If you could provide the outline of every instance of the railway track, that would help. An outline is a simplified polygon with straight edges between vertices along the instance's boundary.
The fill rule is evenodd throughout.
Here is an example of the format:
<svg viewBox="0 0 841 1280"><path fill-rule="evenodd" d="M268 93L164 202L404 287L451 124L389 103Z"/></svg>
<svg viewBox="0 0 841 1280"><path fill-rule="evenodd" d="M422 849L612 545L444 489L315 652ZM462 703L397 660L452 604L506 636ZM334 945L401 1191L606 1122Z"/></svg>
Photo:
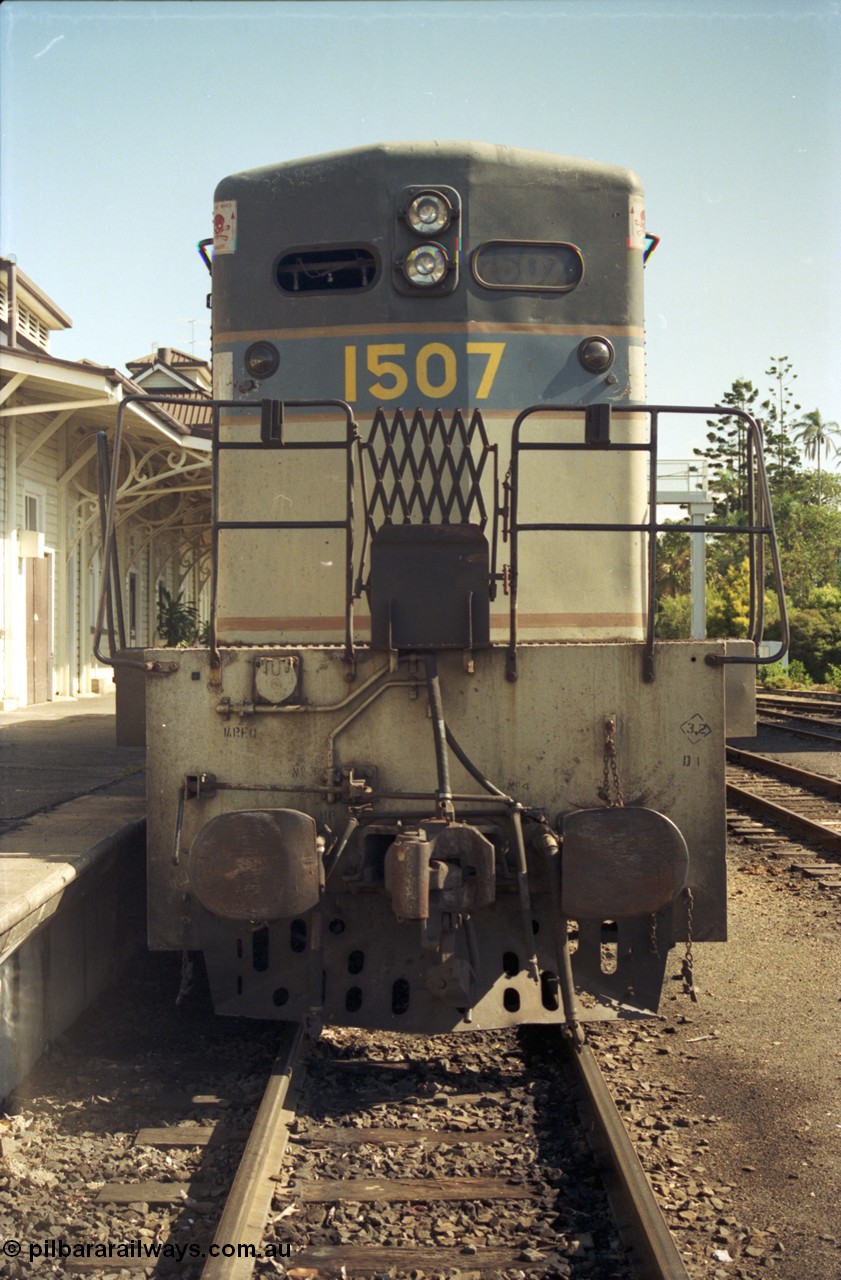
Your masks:
<svg viewBox="0 0 841 1280"><path fill-rule="evenodd" d="M757 696L757 717L760 724L780 729L797 736L819 739L836 744L841 744L841 695L836 694L792 693L773 693L758 691Z"/></svg>
<svg viewBox="0 0 841 1280"><path fill-rule="evenodd" d="M217 1257L207 1258L201 1280L232 1280L276 1273L272 1259L284 1258L287 1274L300 1278L435 1275L546 1277L586 1275L684 1280L689 1276L589 1046L563 1043L560 1034L539 1037L544 1050L538 1062L514 1032L436 1038L439 1054L432 1061L420 1057L412 1040L393 1035L336 1031L310 1046L297 1034L278 1061L214 1237ZM578 1115L579 1105L601 1161L608 1160L607 1184L615 1220L612 1225ZM240 1258L231 1257L232 1242L245 1247Z"/></svg>
<svg viewBox="0 0 841 1280"><path fill-rule="evenodd" d="M728 824L731 830L775 856L791 856L791 866L826 889L841 889L841 781L795 767L765 756L727 747L728 770L727 779ZM792 845L791 836L803 843ZM784 838L779 835L781 830L788 833Z"/></svg>
<svg viewBox="0 0 841 1280"><path fill-rule="evenodd" d="M770 706L816 711L820 714L832 714L841 715L841 693L817 690L797 690L777 691L758 688L757 693L758 703Z"/></svg>

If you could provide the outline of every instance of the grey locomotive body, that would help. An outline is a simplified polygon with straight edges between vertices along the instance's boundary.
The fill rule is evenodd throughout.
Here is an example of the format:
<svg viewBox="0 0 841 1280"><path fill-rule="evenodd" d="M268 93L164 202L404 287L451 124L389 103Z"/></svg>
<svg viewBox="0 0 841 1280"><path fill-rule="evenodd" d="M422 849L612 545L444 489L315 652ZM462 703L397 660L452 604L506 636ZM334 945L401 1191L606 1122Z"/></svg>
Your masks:
<svg viewBox="0 0 841 1280"><path fill-rule="evenodd" d="M643 263L646 245L642 189L632 173L603 165L475 144L400 144L326 156L230 176L216 191L213 272L213 388L219 407L214 443L214 596L210 647L179 652L177 671L148 680L150 944L205 953L217 1008L224 1013L428 1031L625 1016L656 1010L668 951L677 940L725 938L724 741L728 711L742 733L750 729L753 668L728 663L754 654L752 641L654 643L651 593L655 443L644 396ZM149 650L147 664L166 664L172 651Z"/></svg>

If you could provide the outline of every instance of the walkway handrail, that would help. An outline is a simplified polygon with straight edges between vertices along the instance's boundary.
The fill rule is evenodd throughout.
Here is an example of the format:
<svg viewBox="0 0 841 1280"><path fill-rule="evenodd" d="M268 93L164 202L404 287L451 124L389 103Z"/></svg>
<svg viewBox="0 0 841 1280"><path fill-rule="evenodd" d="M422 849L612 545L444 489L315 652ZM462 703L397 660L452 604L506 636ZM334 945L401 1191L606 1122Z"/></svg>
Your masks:
<svg viewBox="0 0 841 1280"><path fill-rule="evenodd" d="M746 411L731 408L608 403L582 406L585 427L584 441L523 441L520 436L525 422L539 413L569 414L574 407L567 404L539 404L520 412L512 428L509 535L511 546L508 677L515 681L518 642L517 615L520 534L534 532L641 532L648 536L647 614L643 664L643 680L653 681L656 605L657 533L678 529L691 535L713 533L749 535L750 595L749 638L758 645L762 635L765 539L770 547L774 578L774 588L780 605L781 644L778 651L770 655L707 654L706 661L711 665L734 663L761 665L778 661L788 650L789 629L781 567L762 447L762 424ZM697 415L740 418L747 428L748 490L748 523L740 525L677 526L657 521L657 457L659 420L662 414ZM638 523L598 521L580 522L525 522L518 519L520 454L532 451L555 452L643 452L649 455L648 520ZM611 439L611 420L619 416L649 416L649 439L644 442L618 442Z"/></svg>

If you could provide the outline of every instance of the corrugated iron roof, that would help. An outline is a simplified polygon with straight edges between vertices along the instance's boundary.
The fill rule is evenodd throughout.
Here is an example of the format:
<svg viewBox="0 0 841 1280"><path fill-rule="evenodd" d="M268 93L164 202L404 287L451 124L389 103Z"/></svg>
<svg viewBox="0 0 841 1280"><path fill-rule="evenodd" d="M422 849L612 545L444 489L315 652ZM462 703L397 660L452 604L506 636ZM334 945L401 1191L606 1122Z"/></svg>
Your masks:
<svg viewBox="0 0 841 1280"><path fill-rule="evenodd" d="M140 390L153 394L156 390L167 397L210 400L210 393L193 378L188 377L190 372L200 370L209 374L209 362L177 349L160 346L157 350L135 360L126 362L126 367L138 381ZM189 433L201 438L210 439L212 432L212 409L192 403L170 403L165 406L167 412ZM153 387L143 376L156 369L171 370L181 385Z"/></svg>
<svg viewBox="0 0 841 1280"><path fill-rule="evenodd" d="M156 351L130 361L126 361L126 366L131 372L136 374L160 364L183 371L192 368L208 368L208 362L200 358L172 347L159 347Z"/></svg>
<svg viewBox="0 0 841 1280"><path fill-rule="evenodd" d="M73 378L74 373L102 379L102 410L114 413L118 400L108 400L107 384L121 388L125 395L144 395L144 388L120 371L89 360L69 361L54 357L44 351L32 352L19 347L11 348L5 346L0 349L3 373L10 376L13 368L27 368L27 379L17 396L23 405L31 399L33 413L37 413L39 401L53 402L57 393L64 400L85 400L91 389ZM157 419L160 425L180 437L192 434L205 439L210 437L211 412L202 405L160 405L152 403L148 407L152 417ZM210 400L208 394L198 386L194 391L181 393ZM86 411L91 415L100 411L89 405Z"/></svg>
<svg viewBox="0 0 841 1280"><path fill-rule="evenodd" d="M169 414L174 418L191 434L210 440L212 432L212 410L209 403L207 407L190 403L169 403L165 407ZM210 396L198 387L194 393L178 392L169 388L165 394L173 396L183 395L191 400L199 396L210 401Z"/></svg>

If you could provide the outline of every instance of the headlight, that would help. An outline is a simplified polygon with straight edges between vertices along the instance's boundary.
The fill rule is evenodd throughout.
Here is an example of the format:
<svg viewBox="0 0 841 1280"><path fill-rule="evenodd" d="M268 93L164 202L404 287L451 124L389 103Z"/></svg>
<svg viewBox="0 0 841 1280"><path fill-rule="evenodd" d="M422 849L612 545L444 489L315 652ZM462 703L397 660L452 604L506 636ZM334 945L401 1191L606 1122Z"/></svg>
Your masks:
<svg viewBox="0 0 841 1280"><path fill-rule="evenodd" d="M413 249L406 255L403 265L404 274L410 283L419 287L429 287L439 284L444 278L448 269L448 259L445 250L438 244L424 244Z"/></svg>
<svg viewBox="0 0 841 1280"><path fill-rule="evenodd" d="M452 207L444 195L436 191L427 191L419 194L411 202L406 212L406 218L412 230L421 235L429 235L438 234L448 226L452 218Z"/></svg>
<svg viewBox="0 0 841 1280"><path fill-rule="evenodd" d="M612 345L606 338L599 336L585 338L580 344L578 350L579 361L586 370L592 373L599 373L606 372L612 365L615 353Z"/></svg>
<svg viewBox="0 0 841 1280"><path fill-rule="evenodd" d="M279 362L279 352L273 345L267 342L261 341L253 344L246 351L244 361L245 367L250 376L258 380L263 380L272 376L278 368Z"/></svg>

